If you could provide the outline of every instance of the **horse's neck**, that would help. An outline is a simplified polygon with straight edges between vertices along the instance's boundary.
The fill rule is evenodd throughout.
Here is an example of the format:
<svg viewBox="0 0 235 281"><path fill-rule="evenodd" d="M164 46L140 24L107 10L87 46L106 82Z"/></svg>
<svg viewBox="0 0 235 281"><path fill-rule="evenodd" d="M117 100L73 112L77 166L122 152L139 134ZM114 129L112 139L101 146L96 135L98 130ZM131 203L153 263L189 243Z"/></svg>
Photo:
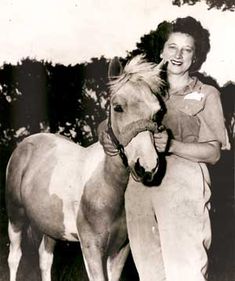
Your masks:
<svg viewBox="0 0 235 281"><path fill-rule="evenodd" d="M116 156L108 156L107 154L105 159L104 166L104 178L107 183L115 188L117 188L121 191L125 192L129 177L129 171L124 165L121 159L118 155Z"/></svg>

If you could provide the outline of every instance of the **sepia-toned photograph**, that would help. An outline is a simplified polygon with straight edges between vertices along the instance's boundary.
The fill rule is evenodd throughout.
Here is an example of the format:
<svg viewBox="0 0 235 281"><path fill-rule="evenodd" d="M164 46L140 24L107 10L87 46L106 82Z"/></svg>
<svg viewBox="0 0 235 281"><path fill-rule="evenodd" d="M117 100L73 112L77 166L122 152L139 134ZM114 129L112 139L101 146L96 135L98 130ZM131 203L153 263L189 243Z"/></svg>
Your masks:
<svg viewBox="0 0 235 281"><path fill-rule="evenodd" d="M2 35L0 41L0 281L230 281L235 280L235 156L234 152L235 136L235 0L40 0L0 0L0 28Z"/></svg>

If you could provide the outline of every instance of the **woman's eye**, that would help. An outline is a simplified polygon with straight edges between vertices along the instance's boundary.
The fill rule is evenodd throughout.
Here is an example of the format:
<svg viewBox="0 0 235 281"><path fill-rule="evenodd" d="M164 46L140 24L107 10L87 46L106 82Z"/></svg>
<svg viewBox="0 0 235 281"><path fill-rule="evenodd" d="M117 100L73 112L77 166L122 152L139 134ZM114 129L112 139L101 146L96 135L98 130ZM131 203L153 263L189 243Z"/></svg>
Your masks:
<svg viewBox="0 0 235 281"><path fill-rule="evenodd" d="M184 49L184 51L188 52L186 53L191 53L192 51L192 49Z"/></svg>
<svg viewBox="0 0 235 281"><path fill-rule="evenodd" d="M123 112L123 109L121 105L115 105L114 107L114 111L119 112Z"/></svg>

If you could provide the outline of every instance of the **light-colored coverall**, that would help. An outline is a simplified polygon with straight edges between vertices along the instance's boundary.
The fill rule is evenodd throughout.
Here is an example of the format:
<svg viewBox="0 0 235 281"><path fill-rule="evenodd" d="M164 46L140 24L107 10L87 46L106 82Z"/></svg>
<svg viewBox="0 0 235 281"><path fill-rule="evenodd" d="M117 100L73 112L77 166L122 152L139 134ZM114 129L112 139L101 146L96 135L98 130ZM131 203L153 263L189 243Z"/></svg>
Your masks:
<svg viewBox="0 0 235 281"><path fill-rule="evenodd" d="M207 267L208 263L207 252L211 243L211 228L209 216L210 182L209 174L205 164L195 162L170 154L166 159L166 172L159 186L148 187L136 182L131 177L125 195L125 201L128 231L133 258L141 281L202 281L207 280ZM196 142L219 141L223 149L230 149L226 130L224 124L224 120L219 93L214 87L206 85L194 78L192 82L182 90L167 96L165 100L167 112L163 122L172 132L175 139L184 142Z"/></svg>

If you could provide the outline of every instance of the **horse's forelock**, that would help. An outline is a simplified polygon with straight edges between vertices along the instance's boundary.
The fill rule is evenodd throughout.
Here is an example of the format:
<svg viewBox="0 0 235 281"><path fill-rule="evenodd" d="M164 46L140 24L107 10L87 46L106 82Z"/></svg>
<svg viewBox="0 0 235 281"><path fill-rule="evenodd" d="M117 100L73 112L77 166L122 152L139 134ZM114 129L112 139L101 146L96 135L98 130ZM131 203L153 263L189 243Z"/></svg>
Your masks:
<svg viewBox="0 0 235 281"><path fill-rule="evenodd" d="M125 84L129 82L133 82L134 84L142 86L141 85L141 83L144 82L142 85L147 84L150 89L155 93L159 91L161 87L164 83L162 79L159 77L160 71L156 64L152 63L146 61L142 55L138 55L128 62L125 67L122 74L116 79L109 83L111 92L112 95L122 88Z"/></svg>

